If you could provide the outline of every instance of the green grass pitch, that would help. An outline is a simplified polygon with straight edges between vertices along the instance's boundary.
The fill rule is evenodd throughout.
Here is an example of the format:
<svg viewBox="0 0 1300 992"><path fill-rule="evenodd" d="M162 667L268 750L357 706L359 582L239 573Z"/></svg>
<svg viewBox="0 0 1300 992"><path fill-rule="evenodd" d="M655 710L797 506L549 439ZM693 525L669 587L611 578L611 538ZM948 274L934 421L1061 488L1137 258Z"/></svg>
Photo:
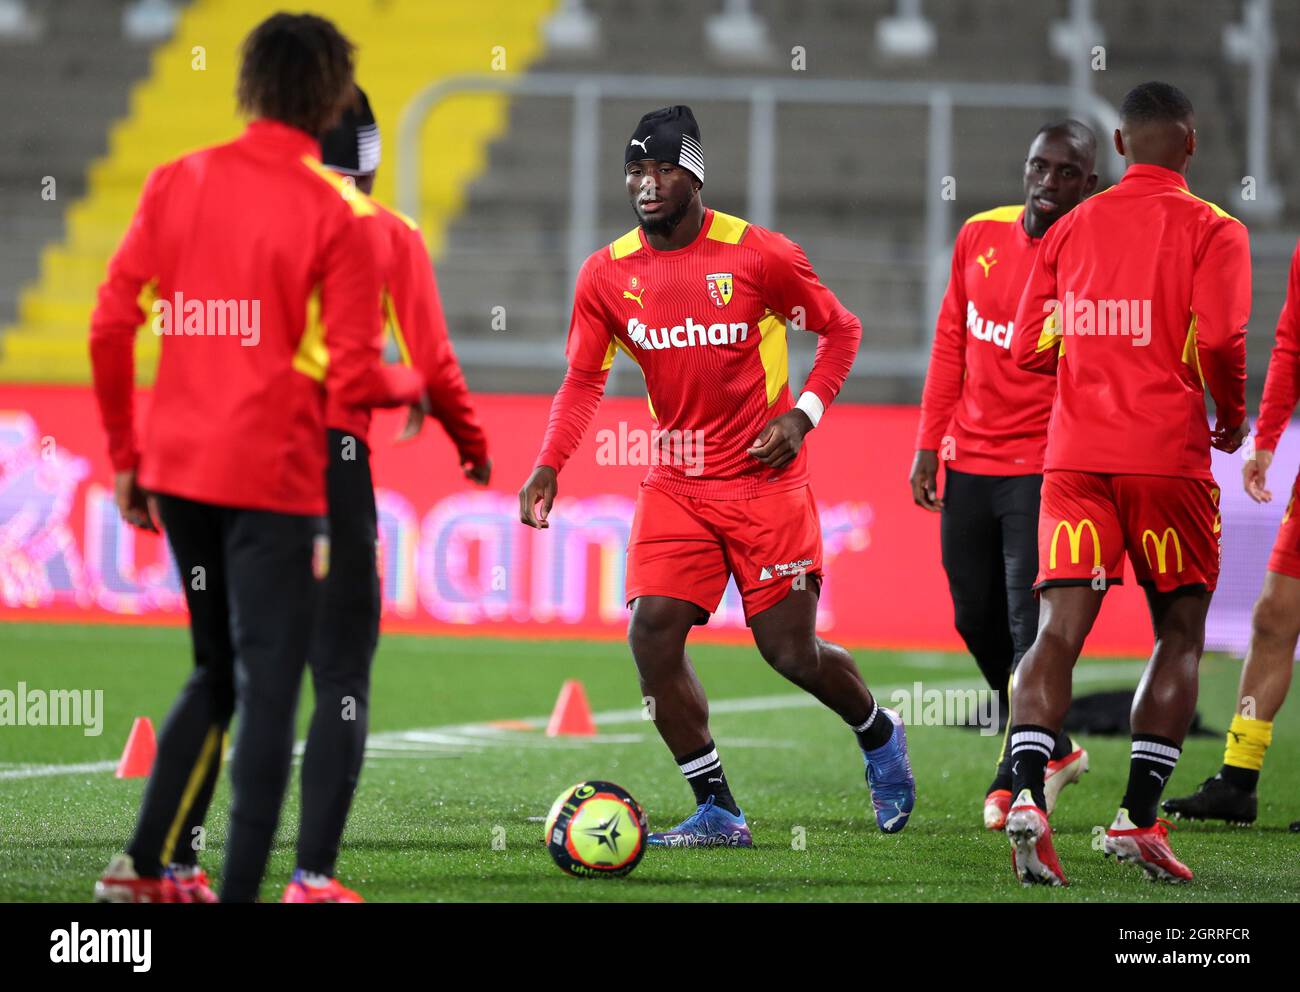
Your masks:
<svg viewBox="0 0 1300 992"><path fill-rule="evenodd" d="M630 656L623 643L386 636L376 659L371 728L372 744L338 867L340 878L373 901L540 901L625 899L643 901L1294 901L1300 893L1300 836L1286 829L1300 814L1300 712L1294 702L1280 715L1263 777L1259 821L1252 829L1185 823L1173 835L1174 848L1198 875L1190 886L1154 885L1136 869L1105 861L1092 844L1113 817L1127 774L1127 739L1086 739L1094 770L1064 794L1054 819L1058 852L1072 884L1066 891L1024 890L1012 878L1006 839L982 830L979 808L1000 739L953 727L911 726L908 734L919 790L916 812L903 834L882 836L872 822L859 753L847 728L768 669L752 647L698 646L691 652L715 709L711 724L734 789L755 833L754 850L650 850L635 873L623 880L577 880L560 874L540 842L540 817L564 787L587 777L615 780L641 800L655 829L673 824L692 808L690 793L650 724L639 718L640 696ZM133 717L146 714L159 724L189 667L187 633L174 628L0 625L0 688L103 689L105 714L102 736L88 738L79 727L0 727L0 901L81 901L133 825L142 782L117 780L104 766L118 757ZM974 664L960 655L860 651L855 657L884 702L892 689L920 680L926 688L977 686ZM545 716L564 678L582 678L599 719L600 738L548 740L540 730L491 727L491 722ZM1222 731L1230 718L1240 663L1214 656L1204 662L1199 707L1208 725ZM291 869L298 812L295 776L261 897L276 900ZM1219 766L1222 738L1191 739L1166 794L1184 794ZM1083 660L1075 691L1135 685L1138 662ZM213 808L203 864L219 875L229 793L224 777ZM311 700L308 690L300 716L300 737Z"/></svg>

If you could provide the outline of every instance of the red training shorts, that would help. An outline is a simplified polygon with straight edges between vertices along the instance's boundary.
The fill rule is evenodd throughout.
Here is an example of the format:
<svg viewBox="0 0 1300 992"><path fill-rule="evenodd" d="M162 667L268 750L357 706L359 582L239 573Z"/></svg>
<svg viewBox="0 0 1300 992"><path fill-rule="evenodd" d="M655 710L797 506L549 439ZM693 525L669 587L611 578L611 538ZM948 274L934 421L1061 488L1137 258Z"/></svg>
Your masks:
<svg viewBox="0 0 1300 992"><path fill-rule="evenodd" d="M1297 515L1297 495L1300 491L1300 475L1294 484L1291 496L1283 516L1268 563L1267 570L1300 580L1300 519Z"/></svg>
<svg viewBox="0 0 1300 992"><path fill-rule="evenodd" d="M1055 469L1044 474L1038 534L1039 570L1035 590L1050 586L1091 584L1103 574L1107 585L1123 581L1123 554L1127 552L1138 582L1163 593L1185 586L1203 586L1212 592L1216 587L1220 564L1219 488L1212 479L1140 475L1111 475Z"/></svg>
<svg viewBox="0 0 1300 992"><path fill-rule="evenodd" d="M822 546L820 522L811 489L807 486L748 499L720 500L675 495L643 484L639 490L627 555L626 601L629 605L639 596L664 596L689 601L710 614L716 611L726 588L728 577L734 575L742 600L747 624L759 613L782 601L795 583L822 576Z"/></svg>

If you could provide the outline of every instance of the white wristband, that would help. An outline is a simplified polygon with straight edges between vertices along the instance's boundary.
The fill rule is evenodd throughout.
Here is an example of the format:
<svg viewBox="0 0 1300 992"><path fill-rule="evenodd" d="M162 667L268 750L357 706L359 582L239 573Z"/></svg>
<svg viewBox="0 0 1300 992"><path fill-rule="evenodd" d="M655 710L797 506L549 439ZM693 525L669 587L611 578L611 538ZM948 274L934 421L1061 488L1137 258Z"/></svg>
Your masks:
<svg viewBox="0 0 1300 992"><path fill-rule="evenodd" d="M817 427L825 411L825 407L822 401L814 392L804 391L800 396L796 404L796 408L802 410L809 418L814 428Z"/></svg>

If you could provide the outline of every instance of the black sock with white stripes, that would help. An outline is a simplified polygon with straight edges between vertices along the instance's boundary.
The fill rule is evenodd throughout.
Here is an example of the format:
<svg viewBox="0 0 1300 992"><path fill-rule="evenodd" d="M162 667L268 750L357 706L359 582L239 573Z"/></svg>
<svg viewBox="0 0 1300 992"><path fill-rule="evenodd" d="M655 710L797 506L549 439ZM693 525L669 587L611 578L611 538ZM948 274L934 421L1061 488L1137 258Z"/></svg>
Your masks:
<svg viewBox="0 0 1300 992"><path fill-rule="evenodd" d="M1013 802L1018 799L1022 791L1028 789L1036 806L1045 812L1044 782L1046 766L1056 742L1056 731L1036 725L1019 724L1011 727L1009 745L1011 760Z"/></svg>
<svg viewBox="0 0 1300 992"><path fill-rule="evenodd" d="M1176 766L1181 750L1172 740L1155 735L1134 733L1132 737L1130 771L1128 785L1122 804L1135 826L1146 829L1156 822L1158 803L1166 783Z"/></svg>
<svg viewBox="0 0 1300 992"><path fill-rule="evenodd" d="M864 751L871 751L883 746L891 739L895 725L880 708L873 697L871 711L861 723L851 725L857 737L860 748Z"/></svg>
<svg viewBox="0 0 1300 992"><path fill-rule="evenodd" d="M702 805L712 796L716 805L733 814L739 814L740 810L731 793L714 743L711 738L704 747L675 759L691 787L698 805Z"/></svg>

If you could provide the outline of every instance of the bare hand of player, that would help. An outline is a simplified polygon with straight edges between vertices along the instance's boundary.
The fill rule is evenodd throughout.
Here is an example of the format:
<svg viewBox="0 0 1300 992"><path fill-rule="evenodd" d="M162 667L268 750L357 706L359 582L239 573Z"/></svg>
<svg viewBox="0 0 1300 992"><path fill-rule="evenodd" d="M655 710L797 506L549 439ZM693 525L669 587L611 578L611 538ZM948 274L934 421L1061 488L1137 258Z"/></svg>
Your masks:
<svg viewBox="0 0 1300 992"><path fill-rule="evenodd" d="M1229 453L1236 452L1244 442L1249 433L1249 421L1244 422L1235 428L1226 428L1217 424L1211 435L1211 443L1214 448Z"/></svg>
<svg viewBox="0 0 1300 992"><path fill-rule="evenodd" d="M477 485L485 487L490 481L492 466L492 462L490 458L479 464L467 461L462 464L462 470L465 477Z"/></svg>
<svg viewBox="0 0 1300 992"><path fill-rule="evenodd" d="M937 452L932 450L917 450L909 478L914 501L917 505L931 511L939 511L942 507L942 500L937 497L937 484L938 462Z"/></svg>
<svg viewBox="0 0 1300 992"><path fill-rule="evenodd" d="M535 469L519 493L521 522L537 529L549 528L548 517L558 490L556 471L548 466L540 466ZM542 504L540 510L536 508L539 501Z"/></svg>
<svg viewBox="0 0 1300 992"><path fill-rule="evenodd" d="M402 429L394 440L399 442L409 440L418 436L423 426L426 414L423 408L418 405L411 405L408 409L408 417Z"/></svg>
<svg viewBox="0 0 1300 992"><path fill-rule="evenodd" d="M1266 488L1266 476L1273 458L1273 451L1257 449L1253 457L1245 462L1243 468L1243 484L1246 492L1256 503L1266 503L1272 501L1272 492Z"/></svg>
<svg viewBox="0 0 1300 992"><path fill-rule="evenodd" d="M801 448L804 437L813 425L807 414L803 410L793 409L771 420L764 426L753 446L746 453L774 469L782 468L795 458Z"/></svg>
<svg viewBox="0 0 1300 992"><path fill-rule="evenodd" d="M115 502L123 519L131 525L150 532L157 533L158 529L151 514L149 501L143 490L138 486L134 469L115 473Z"/></svg>

